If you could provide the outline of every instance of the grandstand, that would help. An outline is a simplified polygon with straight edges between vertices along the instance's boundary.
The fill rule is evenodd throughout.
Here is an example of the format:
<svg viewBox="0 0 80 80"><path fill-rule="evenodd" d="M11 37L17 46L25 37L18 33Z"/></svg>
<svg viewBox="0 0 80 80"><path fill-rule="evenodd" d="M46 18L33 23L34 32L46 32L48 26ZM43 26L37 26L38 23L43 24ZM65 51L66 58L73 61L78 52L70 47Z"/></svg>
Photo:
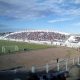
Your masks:
<svg viewBox="0 0 80 80"><path fill-rule="evenodd" d="M74 48L80 47L80 35L74 34L70 34L56 31L41 30L24 30L26 31L21 31L7 34L3 37L2 38L2 39L16 41L20 41L32 43L42 44L57 45L69 47L76 47Z"/></svg>
<svg viewBox="0 0 80 80"><path fill-rule="evenodd" d="M20 32L17 32L7 35L6 38L11 39L22 39L24 41L25 40L29 40L42 41L52 41L50 40L56 41L61 40L65 40L66 36L65 34L57 33L53 32L49 31L51 32L47 31L24 31Z"/></svg>

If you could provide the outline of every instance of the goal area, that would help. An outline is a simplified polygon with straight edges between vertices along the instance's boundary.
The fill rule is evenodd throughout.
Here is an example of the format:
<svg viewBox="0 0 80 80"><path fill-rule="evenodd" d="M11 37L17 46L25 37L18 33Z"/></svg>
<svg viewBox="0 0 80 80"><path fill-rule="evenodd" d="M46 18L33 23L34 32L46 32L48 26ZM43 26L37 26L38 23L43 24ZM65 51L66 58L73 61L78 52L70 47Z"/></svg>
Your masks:
<svg viewBox="0 0 80 80"><path fill-rule="evenodd" d="M19 51L19 47L17 45L13 45L11 46L2 46L2 53L10 53Z"/></svg>

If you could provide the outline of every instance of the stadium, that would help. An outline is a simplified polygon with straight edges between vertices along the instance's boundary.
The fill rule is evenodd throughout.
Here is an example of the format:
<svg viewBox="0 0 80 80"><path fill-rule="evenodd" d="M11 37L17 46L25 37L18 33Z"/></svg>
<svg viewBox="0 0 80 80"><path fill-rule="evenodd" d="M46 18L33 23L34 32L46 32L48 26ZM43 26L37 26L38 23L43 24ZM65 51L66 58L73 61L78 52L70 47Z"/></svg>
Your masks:
<svg viewBox="0 0 80 80"><path fill-rule="evenodd" d="M43 44L54 45L58 45L62 46L71 47L79 48L80 46L80 35L76 34L73 35L73 34L64 33L56 31L41 30L24 30L26 31L21 31L7 34L6 33L4 37L3 35L0 39L8 40L13 41L19 41L31 43Z"/></svg>
<svg viewBox="0 0 80 80"><path fill-rule="evenodd" d="M78 75L79 65L79 56L80 40L80 36L78 35L74 35L66 33L59 32L55 31L37 30L24 30L26 31L22 31L11 33L5 33L2 35L1 33L0 41L1 47L0 45L1 50L0 51L1 51L0 61L1 61L0 63L1 77L3 75L1 74L5 74L6 78L10 75L10 73L12 77L8 78L8 80L16 80L14 79L27 80L25 79L29 80L29 77L31 74L33 79L30 79L31 80L64 80L61 78L65 78L67 77L67 80L74 79L72 72L73 72L75 68L77 72L76 72ZM7 71L12 71L7 75L6 76ZM72 77L68 77L69 74L72 74ZM14 77L15 74L19 75L17 77ZM76 79L77 78L78 80L79 76L78 76L74 78ZM2 80L6 79L2 77ZM16 69L16 73L15 71ZM38 76L37 74L38 72ZM23 74L24 76L23 78ZM64 76L65 74L66 76ZM7 64L8 63L10 64ZM51 76L52 75L54 76ZM58 78L59 76L59 79Z"/></svg>
<svg viewBox="0 0 80 80"><path fill-rule="evenodd" d="M0 80L80 80L80 0L0 0Z"/></svg>

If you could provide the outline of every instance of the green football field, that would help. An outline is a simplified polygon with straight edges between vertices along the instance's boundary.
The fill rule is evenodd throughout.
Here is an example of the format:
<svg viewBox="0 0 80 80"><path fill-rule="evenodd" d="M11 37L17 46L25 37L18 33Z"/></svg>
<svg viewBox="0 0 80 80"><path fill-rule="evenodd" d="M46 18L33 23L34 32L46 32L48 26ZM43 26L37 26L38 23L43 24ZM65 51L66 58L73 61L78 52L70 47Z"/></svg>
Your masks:
<svg viewBox="0 0 80 80"><path fill-rule="evenodd" d="M44 49L53 47L55 46L45 45L35 44L24 42L20 42L12 41L4 40L0 40L0 55L7 54L11 54L17 52L28 51L33 50ZM15 50L15 46L19 47L18 48L18 50ZM5 50L6 51L2 51L2 46Z"/></svg>

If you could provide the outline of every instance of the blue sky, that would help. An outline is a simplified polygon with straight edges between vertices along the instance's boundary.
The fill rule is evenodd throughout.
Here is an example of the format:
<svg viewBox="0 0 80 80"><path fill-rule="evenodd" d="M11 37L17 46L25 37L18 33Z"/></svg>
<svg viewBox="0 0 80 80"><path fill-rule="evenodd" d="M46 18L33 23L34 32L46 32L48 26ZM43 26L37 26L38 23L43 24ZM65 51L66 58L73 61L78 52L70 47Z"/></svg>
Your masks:
<svg viewBox="0 0 80 80"><path fill-rule="evenodd" d="M72 33L80 33L80 0L0 0L0 32L15 31L23 30L28 29L36 29L45 30L43 29L49 30L53 30L65 32Z"/></svg>

